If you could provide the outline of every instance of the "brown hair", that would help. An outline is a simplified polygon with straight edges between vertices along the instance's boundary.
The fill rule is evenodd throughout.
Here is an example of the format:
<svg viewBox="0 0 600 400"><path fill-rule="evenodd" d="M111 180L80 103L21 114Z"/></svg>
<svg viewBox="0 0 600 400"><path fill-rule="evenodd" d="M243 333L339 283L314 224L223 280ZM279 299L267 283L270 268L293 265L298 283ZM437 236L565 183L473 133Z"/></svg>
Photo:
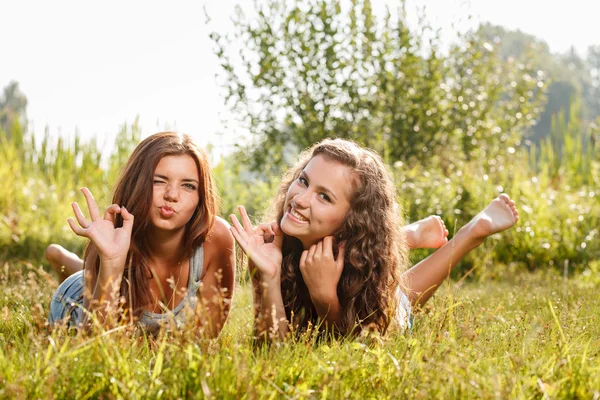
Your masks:
<svg viewBox="0 0 600 400"><path fill-rule="evenodd" d="M119 294L124 297L127 306L136 316L153 299L148 281L151 274L149 267L150 251L147 240L148 216L152 202L154 172L161 159L166 156L175 156L188 155L193 158L198 169L199 179L199 204L187 224L183 241L184 252L182 257L187 258L191 256L195 248L203 243L212 229L218 210L218 202L211 175L207 156L188 135L174 132L162 132L150 136L142 141L134 150L123 170L115 187L112 203L123 206L135 217L130 246ZM92 273L93 281L97 278L99 270L99 258L97 258ZM119 214L115 222L115 227L122 227L123 221Z"/></svg>
<svg viewBox="0 0 600 400"><path fill-rule="evenodd" d="M402 220L400 208L395 200L395 189L390 174L381 158L373 151L347 140L339 139L326 139L301 154L299 161L284 177L275 201L276 219L280 223L283 216L287 191L313 157L319 155L347 166L355 180L353 197L350 203L350 208L340 228L334 234L334 243L345 242L345 264L337 289L342 312L341 333L345 335L359 333L365 326L370 326L383 334L393 320L398 303L397 293L400 283L400 275L407 266L407 244L401 232ZM317 314L299 268L299 263L303 248L301 242L296 238L284 235L281 280L282 294L288 320L301 331L309 325L317 323Z"/></svg>

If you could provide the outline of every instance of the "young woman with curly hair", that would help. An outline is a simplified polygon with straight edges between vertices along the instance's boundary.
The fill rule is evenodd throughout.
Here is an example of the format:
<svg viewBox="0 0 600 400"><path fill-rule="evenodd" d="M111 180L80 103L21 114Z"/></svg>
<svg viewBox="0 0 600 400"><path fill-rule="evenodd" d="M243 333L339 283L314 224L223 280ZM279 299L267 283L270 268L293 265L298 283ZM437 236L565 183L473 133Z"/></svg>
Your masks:
<svg viewBox="0 0 600 400"><path fill-rule="evenodd" d="M396 202L394 185L385 164L376 153L347 140L327 138L301 154L299 162L285 175L275 202L275 221L253 227L243 207L239 207L242 223L233 215L231 230L237 242L249 258L249 266L254 285L254 302L257 315L255 326L258 336L284 338L291 328L299 332L311 325L324 327L343 335L353 335L368 327L384 334L393 323L407 326L412 307L424 304L465 254L482 243L487 236L509 228L516 223L518 216L514 203L504 194L495 199L448 242L444 239L447 234L441 220L434 222L445 232L435 253L407 270L410 229L402 231L401 210Z"/></svg>
<svg viewBox="0 0 600 400"><path fill-rule="evenodd" d="M45 254L54 266L63 265L72 273L58 288L52 299L49 319L51 324L70 316L70 324L83 325L94 313L101 323L109 327L119 322L136 321L153 333L163 324L173 322L180 324L190 323L201 325L204 332L214 336L220 331L226 319L233 290L235 267L234 244L227 222L217 217L218 204L206 155L188 135L172 132L163 132L148 137L136 147L124 168L116 187L112 201L102 217L90 190L82 188L91 218L85 218L76 202L72 205L77 222L69 218L69 226L77 235L90 239L83 260L56 245L51 245Z"/></svg>

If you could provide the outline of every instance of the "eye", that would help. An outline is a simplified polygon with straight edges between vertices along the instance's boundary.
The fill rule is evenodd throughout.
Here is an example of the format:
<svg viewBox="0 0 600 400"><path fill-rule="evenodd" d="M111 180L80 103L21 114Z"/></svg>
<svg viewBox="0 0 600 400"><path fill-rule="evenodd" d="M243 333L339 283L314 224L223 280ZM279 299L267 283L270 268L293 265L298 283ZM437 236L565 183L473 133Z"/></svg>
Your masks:
<svg viewBox="0 0 600 400"><path fill-rule="evenodd" d="M323 200L327 202L331 202L331 200L329 196L327 194L323 193L319 193L318 196Z"/></svg>
<svg viewBox="0 0 600 400"><path fill-rule="evenodd" d="M298 176L298 182L303 185L306 186L308 186L308 182L304 177L300 176L299 178Z"/></svg>
<svg viewBox="0 0 600 400"><path fill-rule="evenodd" d="M153 184L157 185L161 184L165 184L166 182L162 180L158 179L154 179L153 182Z"/></svg>
<svg viewBox="0 0 600 400"><path fill-rule="evenodd" d="M187 183L183 185L185 189L189 190L190 191L194 191L198 188L196 186L190 183Z"/></svg>

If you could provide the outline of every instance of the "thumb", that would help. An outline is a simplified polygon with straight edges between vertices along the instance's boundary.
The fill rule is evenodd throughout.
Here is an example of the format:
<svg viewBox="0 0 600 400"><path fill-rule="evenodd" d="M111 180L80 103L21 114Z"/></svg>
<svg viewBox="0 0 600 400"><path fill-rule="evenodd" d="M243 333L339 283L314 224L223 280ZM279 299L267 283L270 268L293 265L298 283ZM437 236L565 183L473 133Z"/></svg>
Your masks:
<svg viewBox="0 0 600 400"><path fill-rule="evenodd" d="M345 241L342 241L338 246L338 255L336 261L336 267L341 270L342 270L344 265L345 249Z"/></svg>
<svg viewBox="0 0 600 400"><path fill-rule="evenodd" d="M121 215L123 219L123 228L129 232L131 233L132 231L133 226L134 222L134 215L129 212L123 205L121 208Z"/></svg>
<svg viewBox="0 0 600 400"><path fill-rule="evenodd" d="M276 222L271 223L272 230L273 228L274 236L273 243L280 249L282 248L283 238L283 233Z"/></svg>

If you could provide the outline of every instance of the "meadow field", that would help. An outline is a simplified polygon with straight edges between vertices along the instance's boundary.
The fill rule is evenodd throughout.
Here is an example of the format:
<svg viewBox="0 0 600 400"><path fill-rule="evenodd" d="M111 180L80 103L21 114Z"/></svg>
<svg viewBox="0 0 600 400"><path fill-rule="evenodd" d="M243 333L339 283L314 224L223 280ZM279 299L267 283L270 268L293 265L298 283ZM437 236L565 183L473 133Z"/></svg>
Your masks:
<svg viewBox="0 0 600 400"><path fill-rule="evenodd" d="M600 399L600 102L600 47L591 48L586 62L571 55L554 55L532 36L486 25L460 36L446 51L438 35L427 39L403 24L404 14L375 17L368 0L357 0L347 9L332 0L271 0L253 21L236 14L236 35L211 33L227 107L248 133L234 147L221 149L217 132L186 132L193 136L212 135L217 142L206 146L221 203L220 215L226 219L241 203L255 222L264 222L283 173L300 151L325 138L342 136L378 151L394 179L401 216L409 223L433 214L442 217L451 236L500 193L508 193L519 211L519 222L510 230L490 236L481 247L467 255L424 309L416 311L412 330L334 340L306 332L284 342L257 344L252 336L253 314L248 273L241 256L237 266L236 289L229 319L218 338L208 340L198 327L165 331L151 338L129 324L88 334L47 325L50 297L60 282L43 255L49 243L58 243L81 256L86 242L72 233L65 219L73 215L72 202L85 202L79 188L89 187L102 210L111 203L113 186L136 144L153 132L142 132L137 121L123 124L109 153L100 137L66 134L56 137L27 129L26 96L11 82L0 101L0 399L148 399L160 398L337 399L343 398L506 399ZM431 250L413 251L412 263L426 257ZM425 23L421 33L433 30Z"/></svg>
<svg viewBox="0 0 600 400"><path fill-rule="evenodd" d="M495 279L484 282L448 282L415 318L412 332L392 332L385 337L365 336L352 340L319 341L309 334L293 341L257 347L251 342L252 326L251 295L247 285L238 286L228 322L217 340L202 339L194 330L165 333L151 340L122 327L90 337L60 329L50 330L46 321L50 296L58 283L55 277L38 264L6 262L0 272L0 398L333 398L600 398L600 338L598 281L585 276L574 278L550 272L517 272L506 269L498 272Z"/></svg>
<svg viewBox="0 0 600 400"><path fill-rule="evenodd" d="M395 165L393 170L408 221L436 213L442 216L452 236L456 228L501 191L507 191L517 202L521 218L514 229L492 236L457 267L447 283L415 318L414 328L408 332L391 332L383 338L371 335L345 340L320 340L309 334L285 343L256 346L252 339L252 314L248 275L243 263L238 263L237 286L231 314L219 338L207 341L196 329L167 332L151 339L127 326L89 336L48 327L47 318L51 296L59 282L42 255L48 243L59 242L81 255L84 242L71 233L65 220L71 213L70 202L83 200L76 188L90 186L102 206L108 204L111 188L121 165L141 135L135 124L123 127L108 163L102 161L95 143L61 142L52 147L47 140L37 145L25 134L20 140L4 141L0 201L3 212L0 228L0 398L473 398L600 398L600 301L599 222L597 186L599 165L593 158L585 171L564 167L569 158L562 158L558 175L551 175L551 168L533 169L528 152L519 151L505 168L482 180L483 168L476 163L463 163L459 173L449 177L434 167L424 172ZM277 176L248 182L229 157L215 163L214 173L222 198L222 215L226 216L238 204L246 204L257 221L276 188ZM428 250L414 251L413 262L427 255Z"/></svg>

